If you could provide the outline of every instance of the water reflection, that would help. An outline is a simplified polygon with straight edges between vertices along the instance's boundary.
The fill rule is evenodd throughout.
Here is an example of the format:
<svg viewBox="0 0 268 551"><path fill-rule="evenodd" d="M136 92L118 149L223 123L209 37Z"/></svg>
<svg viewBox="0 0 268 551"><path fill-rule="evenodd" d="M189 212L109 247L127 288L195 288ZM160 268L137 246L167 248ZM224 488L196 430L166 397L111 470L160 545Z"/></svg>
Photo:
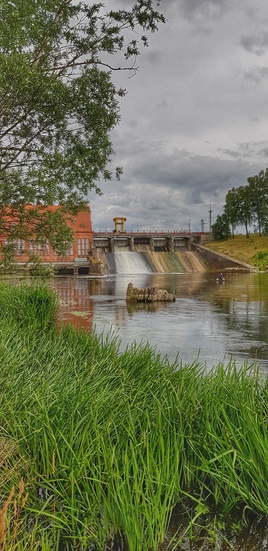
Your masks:
<svg viewBox="0 0 268 551"><path fill-rule="evenodd" d="M229 520L220 516L205 515L199 519L199 524L192 530L192 536L191 541L185 534L190 520L187 513L182 514L182 508L177 506L172 517L164 542L159 547L159 551L264 551L268 551L268 519L260 515L251 514L248 518L246 523L241 527L242 511L240 516ZM129 551L127 541L124 535L115 535L108 543L104 551ZM222 528L223 524L227 527Z"/></svg>
<svg viewBox="0 0 268 551"><path fill-rule="evenodd" d="M228 519L218 515L214 516L210 514L201 516L197 527L193 531L193 540L186 539L183 543L180 541L189 520L187 513L182 514L182 508L177 506L174 511L167 534L166 541L161 550L164 551L198 551L267 551L268 547L268 521L266 517L259 515L249 514L245 523L241 527L241 520L243 516L242 511ZM127 551L127 547L123 547L121 551ZM176 546L176 541L180 542ZM222 528L224 523L225 528Z"/></svg>
<svg viewBox="0 0 268 551"><path fill-rule="evenodd" d="M151 312L156 312L160 310L164 310L168 308L169 304L168 302L162 302L142 303L140 302L135 304L135 303L128 302L126 305L128 313L132 314L138 311L143 311L153 313Z"/></svg>
<svg viewBox="0 0 268 551"><path fill-rule="evenodd" d="M91 330L94 325L97 332L113 333L119 336L122 350L134 341L139 342L148 341L164 355L168 354L172 362L178 354L183 362L191 363L198 357L200 361L210 367L221 361L227 361L233 357L240 366L245 360L252 364L256 359L263 369L267 369L268 347L268 274L226 274L224 284L217 284L215 274L194 273L196 274L151 274L128 276L111 276L104 278L77 277L57 278L50 283L57 289L62 302L60 315L64 321L70 321ZM176 295L176 302L133 306L127 305L125 300L127 285L131 280L135 286L143 287L147 286L163 288Z"/></svg>
<svg viewBox="0 0 268 551"><path fill-rule="evenodd" d="M60 305L59 318L63 324L71 323L76 327L83 327L84 329L91 330L93 325L93 315L94 305L92 296L88 292L87 286L74 284L75 282L73 278L69 277L62 277L53 281L52 285L57 291L59 299Z"/></svg>

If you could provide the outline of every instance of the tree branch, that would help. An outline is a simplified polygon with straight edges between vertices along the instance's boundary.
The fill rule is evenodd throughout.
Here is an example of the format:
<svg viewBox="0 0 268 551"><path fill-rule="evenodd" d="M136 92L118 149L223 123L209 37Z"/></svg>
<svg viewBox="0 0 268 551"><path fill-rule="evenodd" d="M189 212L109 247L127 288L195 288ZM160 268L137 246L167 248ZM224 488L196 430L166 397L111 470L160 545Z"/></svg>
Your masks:
<svg viewBox="0 0 268 551"><path fill-rule="evenodd" d="M35 67L39 62L45 52L45 48L48 44L52 36L48 35L47 35L44 39L43 43L40 48L38 52L36 54L34 60L33 58L32 66ZM63 0L63 1L55 15L54 20L54 25L57 24L57 23L60 19L61 12L62 12L64 7L70 5L72 1L73 0Z"/></svg>

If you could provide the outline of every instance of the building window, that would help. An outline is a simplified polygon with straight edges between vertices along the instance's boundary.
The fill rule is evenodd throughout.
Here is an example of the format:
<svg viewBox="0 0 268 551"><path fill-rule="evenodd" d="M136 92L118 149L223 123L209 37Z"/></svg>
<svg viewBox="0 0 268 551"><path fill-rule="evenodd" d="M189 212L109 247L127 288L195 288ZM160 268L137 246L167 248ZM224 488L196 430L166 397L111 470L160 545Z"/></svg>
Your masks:
<svg viewBox="0 0 268 551"><path fill-rule="evenodd" d="M15 254L17 255L21 255L25 254L25 241L22 239L17 239L15 242Z"/></svg>
<svg viewBox="0 0 268 551"><path fill-rule="evenodd" d="M31 241L29 247L30 255L36 254L44 256L49 256L50 254L50 247L48 239L46 239L44 243L38 243L35 241Z"/></svg>
<svg viewBox="0 0 268 551"><path fill-rule="evenodd" d="M78 256L79 257L83 258L87 257L88 253L89 245L89 239L87 238L78 238L77 242Z"/></svg>
<svg viewBox="0 0 268 551"><path fill-rule="evenodd" d="M45 240L44 249L44 253L42 254L46 254L44 255L48 256L50 255L50 245L48 239Z"/></svg>
<svg viewBox="0 0 268 551"><path fill-rule="evenodd" d="M25 254L25 240L21 239L13 239L15 240L9 239L5 239L4 242L4 246L10 246L14 247L14 254L17 255L21 255Z"/></svg>
<svg viewBox="0 0 268 551"><path fill-rule="evenodd" d="M65 254L60 254L54 250L54 256L62 257L64 258L68 256L73 256L74 254L74 249L73 244L70 244L68 248L66 250Z"/></svg>
<svg viewBox="0 0 268 551"><path fill-rule="evenodd" d="M73 244L71 244L66 250L65 256L72 256L74 255L74 251Z"/></svg>

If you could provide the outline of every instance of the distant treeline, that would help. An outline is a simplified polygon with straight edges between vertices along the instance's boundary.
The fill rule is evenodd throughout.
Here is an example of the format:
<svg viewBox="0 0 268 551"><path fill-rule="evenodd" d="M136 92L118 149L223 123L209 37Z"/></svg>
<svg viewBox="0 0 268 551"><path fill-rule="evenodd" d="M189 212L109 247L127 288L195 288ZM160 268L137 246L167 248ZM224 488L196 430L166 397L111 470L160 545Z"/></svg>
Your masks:
<svg viewBox="0 0 268 551"><path fill-rule="evenodd" d="M232 233L233 236L236 225L244 225L247 238L249 234L249 226L254 223L255 229L260 235L268 233L268 169L264 170L260 171L258 175L252 176L247 179L248 184L240 187L229 190L226 196L223 215L217 216L215 224L212 225L212 232L214 239L222 239L227 237Z"/></svg>

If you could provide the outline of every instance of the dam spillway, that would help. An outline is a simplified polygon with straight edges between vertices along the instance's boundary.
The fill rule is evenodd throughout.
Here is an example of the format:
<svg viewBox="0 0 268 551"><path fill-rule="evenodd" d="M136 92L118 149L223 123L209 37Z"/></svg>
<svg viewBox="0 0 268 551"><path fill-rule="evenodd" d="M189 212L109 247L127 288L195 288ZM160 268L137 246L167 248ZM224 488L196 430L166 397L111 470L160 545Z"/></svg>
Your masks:
<svg viewBox="0 0 268 551"><path fill-rule="evenodd" d="M185 273L202 272L206 270L202 254L195 250L195 245L198 244L203 236L181 232L155 232L94 232L93 237L93 257L98 266L98 272L103 275L114 274L130 274L167 273Z"/></svg>
<svg viewBox="0 0 268 551"><path fill-rule="evenodd" d="M152 271L150 266L145 257L146 253L130 252L125 252L120 251L112 253L114 255L116 274L138 274L151 273Z"/></svg>
<svg viewBox="0 0 268 551"><path fill-rule="evenodd" d="M204 272L206 269L202 258L197 252L191 251L171 252L167 251L163 252L149 251L133 252L125 251L105 252L100 249L98 253L104 274L123 274L127 275L155 273L185 273Z"/></svg>

